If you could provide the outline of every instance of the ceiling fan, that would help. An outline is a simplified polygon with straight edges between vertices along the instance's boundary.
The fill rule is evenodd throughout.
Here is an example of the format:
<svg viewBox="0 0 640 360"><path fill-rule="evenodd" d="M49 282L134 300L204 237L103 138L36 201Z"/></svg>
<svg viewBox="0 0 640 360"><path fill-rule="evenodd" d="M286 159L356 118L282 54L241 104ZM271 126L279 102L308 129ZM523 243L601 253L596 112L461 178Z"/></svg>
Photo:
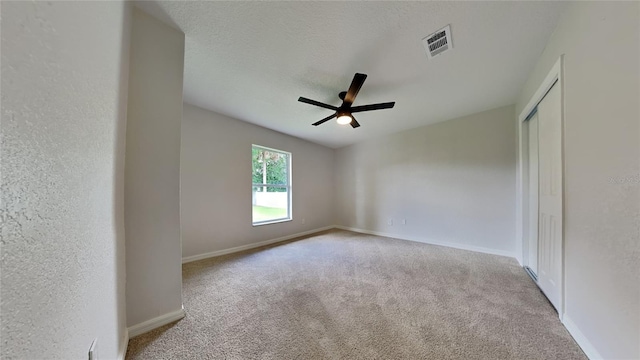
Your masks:
<svg viewBox="0 0 640 360"><path fill-rule="evenodd" d="M338 107L302 97L299 97L298 101L336 111L334 114L312 124L313 126L317 126L334 118L337 117L337 123L343 125L349 124L354 128L360 127L360 125L353 116L352 113L375 110L393 108L396 102L390 102L357 106L352 106L355 99L367 76L366 74L356 73L347 92L340 92L338 96L344 102Z"/></svg>

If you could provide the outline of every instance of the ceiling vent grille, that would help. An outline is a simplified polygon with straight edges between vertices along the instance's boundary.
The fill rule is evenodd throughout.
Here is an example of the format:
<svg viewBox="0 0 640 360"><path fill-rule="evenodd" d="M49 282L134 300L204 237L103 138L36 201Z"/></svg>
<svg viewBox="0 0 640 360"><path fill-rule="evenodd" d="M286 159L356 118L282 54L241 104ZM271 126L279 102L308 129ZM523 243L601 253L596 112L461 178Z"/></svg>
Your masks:
<svg viewBox="0 0 640 360"><path fill-rule="evenodd" d="M441 54L453 48L450 25L447 26L433 33L422 39L423 44L425 48L428 58L431 59L436 56Z"/></svg>

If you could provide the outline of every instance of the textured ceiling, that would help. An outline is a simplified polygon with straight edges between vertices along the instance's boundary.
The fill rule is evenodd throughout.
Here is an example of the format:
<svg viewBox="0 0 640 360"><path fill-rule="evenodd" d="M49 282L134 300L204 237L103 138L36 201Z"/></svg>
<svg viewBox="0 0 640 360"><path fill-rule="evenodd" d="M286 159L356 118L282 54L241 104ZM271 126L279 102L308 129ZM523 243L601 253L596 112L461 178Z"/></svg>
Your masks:
<svg viewBox="0 0 640 360"><path fill-rule="evenodd" d="M136 5L186 33L184 101L242 120L335 148L373 137L446 120L513 103L546 43L565 5L561 2L178 2L141 2ZM354 105L392 101L397 101L394 109L358 113L356 117L362 126L356 129L330 121L318 127L310 126L314 122L329 115L332 111L297 102L299 95L334 105L341 104L337 93L347 90L355 72L367 73L368 77ZM431 60L427 59L420 39L450 23L455 48Z"/></svg>

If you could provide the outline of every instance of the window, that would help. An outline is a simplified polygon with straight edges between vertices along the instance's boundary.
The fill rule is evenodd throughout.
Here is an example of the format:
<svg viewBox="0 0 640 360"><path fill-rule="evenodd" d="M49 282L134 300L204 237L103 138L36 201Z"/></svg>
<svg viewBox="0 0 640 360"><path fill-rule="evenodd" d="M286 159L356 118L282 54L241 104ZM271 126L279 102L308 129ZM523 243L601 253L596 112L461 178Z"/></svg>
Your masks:
<svg viewBox="0 0 640 360"><path fill-rule="evenodd" d="M253 225L260 225L291 220L291 153L255 145L252 145L252 221Z"/></svg>

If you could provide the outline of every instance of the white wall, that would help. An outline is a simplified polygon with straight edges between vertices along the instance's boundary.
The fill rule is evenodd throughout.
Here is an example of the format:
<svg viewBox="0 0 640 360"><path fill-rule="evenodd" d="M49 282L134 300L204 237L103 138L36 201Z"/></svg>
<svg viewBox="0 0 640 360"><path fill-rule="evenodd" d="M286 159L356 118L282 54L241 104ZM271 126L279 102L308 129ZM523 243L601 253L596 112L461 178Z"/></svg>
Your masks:
<svg viewBox="0 0 640 360"><path fill-rule="evenodd" d="M328 148L234 119L190 105L185 103L182 128L181 177L181 197L183 256L187 257L254 243L323 227L333 225L333 150ZM292 153L292 198L293 221L252 227L252 184L251 147L252 143Z"/></svg>
<svg viewBox="0 0 640 360"><path fill-rule="evenodd" d="M100 359L116 359L119 348L124 348L125 322L125 278L123 204L124 139L126 115L128 59L130 27L130 7L121 2L2 2L1 74L2 80L2 245L1 359L86 359L91 342L97 337Z"/></svg>
<svg viewBox="0 0 640 360"><path fill-rule="evenodd" d="M182 112L182 100L184 45L184 34L162 23L136 8L133 13L130 66L125 183L125 209L127 281L127 324L132 326L181 309L181 251L179 203L180 131Z"/></svg>
<svg viewBox="0 0 640 360"><path fill-rule="evenodd" d="M513 106L508 106L440 123L406 131L342 148L336 151L336 208L339 225L387 234L396 237L510 255L515 252L515 149L513 115ZM393 225L387 224L391 218Z"/></svg>
<svg viewBox="0 0 640 360"><path fill-rule="evenodd" d="M565 118L565 273L566 288L565 320L569 319L589 343L582 341L581 345L589 345L604 358L613 359L640 358L640 241L639 237L640 211L640 110L638 102L640 98L640 29L639 25L640 3L588 2L571 2L519 97L516 108L516 115L520 113L559 56L565 54L564 76Z"/></svg>

